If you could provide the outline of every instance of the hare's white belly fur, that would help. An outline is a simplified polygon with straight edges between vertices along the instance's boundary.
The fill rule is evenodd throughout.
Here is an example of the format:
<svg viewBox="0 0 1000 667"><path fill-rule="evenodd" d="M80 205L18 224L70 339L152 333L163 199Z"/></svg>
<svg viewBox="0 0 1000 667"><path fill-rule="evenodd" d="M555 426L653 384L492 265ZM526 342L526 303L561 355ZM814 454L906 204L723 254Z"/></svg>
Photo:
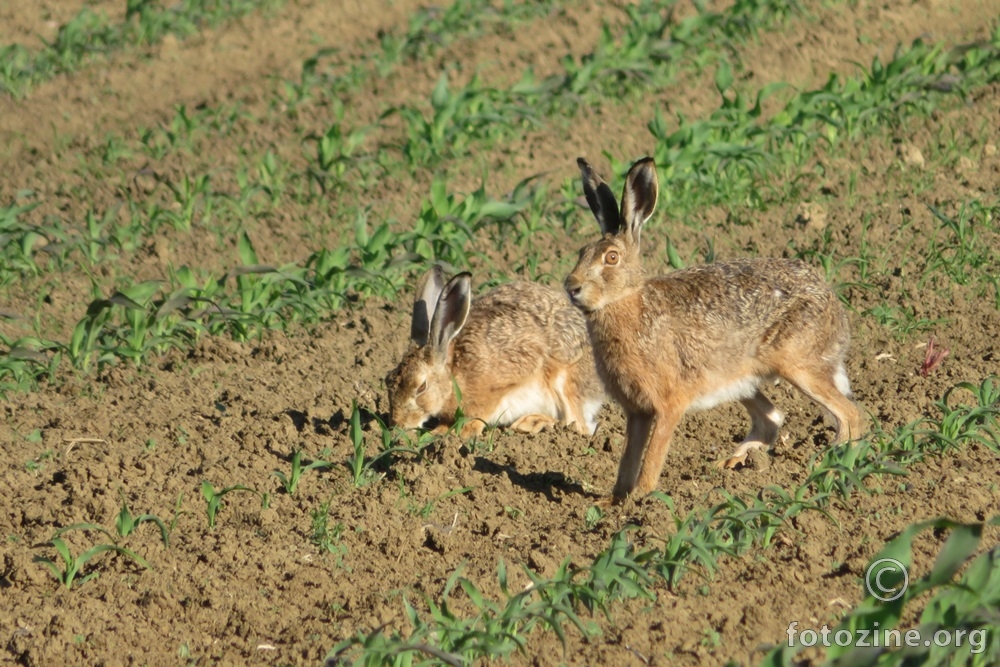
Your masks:
<svg viewBox="0 0 1000 667"><path fill-rule="evenodd" d="M508 425L527 415L543 415L552 417L566 423L572 422L575 410L573 404L578 398L567 393L568 376L566 370L557 374L547 383L543 377L538 377L509 391L502 397L491 415L487 418L487 422L502 425ZM597 415L603 404L603 399L583 399L581 407L583 420L592 434L597 428Z"/></svg>
<svg viewBox="0 0 1000 667"><path fill-rule="evenodd" d="M518 386L507 393L501 398L492 415L487 418L488 422L500 425L508 425L524 416L534 414L540 414L559 418L560 416L556 401L551 391L540 378Z"/></svg>
<svg viewBox="0 0 1000 667"><path fill-rule="evenodd" d="M712 391L697 397L690 403L690 408L697 410L709 409L721 404L746 399L755 395L761 382L761 378L755 377L746 377L724 385L714 387Z"/></svg>

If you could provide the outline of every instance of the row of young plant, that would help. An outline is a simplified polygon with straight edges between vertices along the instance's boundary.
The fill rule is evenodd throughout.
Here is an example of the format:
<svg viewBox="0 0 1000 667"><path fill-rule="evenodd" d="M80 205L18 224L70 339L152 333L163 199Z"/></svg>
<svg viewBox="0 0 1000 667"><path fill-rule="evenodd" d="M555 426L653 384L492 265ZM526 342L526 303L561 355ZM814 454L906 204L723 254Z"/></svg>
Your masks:
<svg viewBox="0 0 1000 667"><path fill-rule="evenodd" d="M1000 456L1000 377L989 377L977 385L963 382L949 390L936 404L940 416L923 419L889 432L877 431L852 446L845 444L827 450L810 465L806 482L791 491L771 485L755 496L736 496L716 488L722 501L674 518L674 531L658 540L663 546L644 548L630 539L631 527L614 534L611 545L586 566L574 566L568 558L549 579L522 567L532 584L516 593L510 590L507 565L498 564L498 582L504 597L500 602L486 598L475 584L456 570L437 600L424 596L425 614L404 599L404 611L412 628L408 635L376 629L349 637L332 648L327 658L356 665L467 664L526 650L532 630L552 631L565 643L567 629L574 628L587 638L600 634L600 627L592 618L597 612L611 620L615 602L635 598L654 599L657 585L675 586L686 573L695 572L711 577L724 557L741 557L752 550L768 548L796 515L813 510L835 521L828 511L833 501L848 502L856 492L868 493L887 475L906 475L905 467L929 456L939 456L971 444L983 445ZM869 600L845 618L844 627L871 628L875 620L888 630L901 619L903 605L931 588L943 589L927 608L921 622L936 623L935 628L988 627L988 658L972 664L988 665L1000 651L1000 626L987 611L994 608L1000 569L995 565L996 550L976 561L955 589L951 578L977 546L968 537L979 534L983 526L965 528L945 520L909 529L882 552L897 557L916 532L932 525L954 528L962 547L947 544L936 568L914 591L886 609ZM778 648L768 658L767 665L790 665L797 650ZM476 613L466 617L452 611L459 589ZM877 664L903 664L904 653L894 652ZM674 512L671 497L657 492L656 496ZM958 392L969 392L971 403L956 401ZM967 655L969 645L951 648L955 655ZM968 583L991 583L995 585L969 589ZM834 664L876 664L870 655L868 662L839 662Z"/></svg>
<svg viewBox="0 0 1000 667"><path fill-rule="evenodd" d="M443 178L438 177L411 231L396 236L385 221L370 235L364 215L356 221L354 243L334 251L320 250L300 267L261 267L245 233L239 246L242 265L218 279L199 277L186 267L174 272L166 289L155 283L133 285L107 296L97 295L66 345L32 336L3 341L10 349L0 364L0 391L31 388L40 376L52 376L65 355L74 367L83 371L125 358L139 363L172 347L184 347L203 333L227 333L243 341L269 328L282 328L291 322L313 323L342 306L348 299L373 294L392 297L402 285L407 266L426 260L442 260L464 268L469 262L468 245L489 220L508 222L524 211L519 227L540 225L539 206L542 192L523 182L506 202L489 199L482 188L463 200L447 193ZM949 72L951 58L919 44L902 53L885 68L876 61L872 72L894 71L893 77L872 76L879 86L850 80L821 95L810 93L794 96L780 115L768 122L756 123L761 95L752 109L738 103L739 118L706 126L728 134L746 137L747 127L758 137L797 137L800 142L814 141L842 127L858 127L870 110L891 107L901 114L895 98L885 99L887 89L913 94L908 82L918 74L936 80ZM1000 305L1000 292L989 253L983 254L979 237L964 214L953 220L935 210L935 214L955 237L928 257L926 273L941 269L962 285L974 280L993 287L995 300ZM675 134L688 163L674 155L664 165L665 192L682 193L691 173L724 173L736 169L748 174L743 183L759 182L766 168L760 165L751 174L745 164L724 161L698 133L680 129ZM22 232L21 242L6 243L3 252L7 265L14 267L31 263L31 256L23 245L38 232L19 224L18 216L26 206L0 210L3 227L12 237ZM965 50L966 78L979 83L997 78L996 44ZM92 234L75 242L89 254L104 242L100 232L108 222L88 219ZM823 99L821 110L802 111L808 100ZM66 252L74 243L61 240L49 252ZM981 218L996 218L994 210L977 206ZM498 243L511 238L507 232L493 234ZM675 267L684 263L675 255L667 255ZM237 291L227 291L228 278L233 278ZM729 83L723 79L718 88L724 94ZM742 182L735 173L728 183ZM713 188L697 188L688 192L705 192ZM763 147L748 145L763 154Z"/></svg>
<svg viewBox="0 0 1000 667"><path fill-rule="evenodd" d="M627 18L620 30L605 22L595 49L578 59L568 54L561 59L562 70L539 82L530 68L509 89L484 86L476 75L458 91L451 87L447 70L443 71L426 105L402 105L389 110L382 116L400 115L406 134L399 148L412 173L468 154L472 147L489 146L544 124L551 118L571 118L580 106L626 100L642 91L666 88L675 82L680 72L691 69L698 70L723 59L725 50L734 50L734 42L783 25L789 15L799 10L799 3L792 0L741 0L720 11L712 11L702 4L696 4L696 13L675 22L676 0L645 0L623 8Z"/></svg>
<svg viewBox="0 0 1000 667"><path fill-rule="evenodd" d="M822 88L793 95L778 113L763 119L762 103L783 86L768 86L751 98L733 89L733 72L725 61L720 62L716 80L722 100L719 109L705 119L690 122L680 116L673 131L659 111L648 124L670 207L681 217L708 204L756 209L787 198L788 192L769 191L768 178L783 169L791 176L813 157L820 142L834 146L885 126L892 127L912 113L926 114L939 106L942 95L967 92L996 80L1000 69L998 32L989 43L945 49L919 41L899 51L887 65L875 58L869 71L856 78L831 77ZM480 124L494 133L516 130L519 118L543 118L536 100L526 104L501 103L502 108L487 104L488 96L474 81L460 91L450 91L444 74L431 96L432 117L427 118L414 108L391 110L408 117L409 137L400 148L411 158L411 166L424 168L462 145L479 147L490 139L478 133ZM365 157L357 152L367 130L349 130L337 122L315 140L315 157L307 172L323 191L360 177L356 165ZM269 152L270 162L258 169L262 177L261 190L267 190L276 206L280 196L274 175L281 170ZM732 11L734 15L699 15L686 20L709 26L751 25L740 20L739 4ZM705 30L693 32L702 38L694 41L666 40L672 44L701 45L710 38ZM529 95L520 84L498 93L502 98ZM632 7L633 21L624 32L631 35L646 15ZM620 54L612 50L591 54L598 61L615 61ZM797 178L781 179L783 189L796 188ZM648 43L649 33L640 32L634 43ZM391 168L381 153L376 158L387 171ZM628 166L609 155L618 171ZM553 78L571 82L570 73ZM572 90L564 84L555 86L555 90ZM684 22L676 30L687 35ZM623 50L633 43L625 40Z"/></svg>
<svg viewBox="0 0 1000 667"><path fill-rule="evenodd" d="M263 335L265 330L285 328L292 324L316 324L342 308L345 304L374 295L390 297L402 288L409 268L435 261L467 266L471 251L468 246L482 227L507 223L528 204L527 193L520 189L505 201L490 199L482 188L462 199L447 192L443 180L436 180L411 232L392 235L388 221L372 229L364 213L355 220L353 242L332 250L323 249L311 254L303 264L278 267L261 264L249 236L244 233L237 242L240 265L220 276L200 276L187 266L170 272L168 283L148 281L125 287L109 295L95 295L82 319L74 327L68 344L28 335L12 341L0 334L0 342L10 349L0 359L0 394L33 389L41 378L53 379L65 360L77 371L86 372L126 360L138 366L172 348L187 348L204 335L227 335L241 342Z"/></svg>
<svg viewBox="0 0 1000 667"><path fill-rule="evenodd" d="M855 491L871 492L864 481L890 475L906 475L905 467L930 456L950 454L973 442L1000 454L1000 435L995 417L1000 413L1000 378L988 377L978 386L963 382L949 389L935 405L940 416L922 419L888 433L879 431L853 446L839 445L816 457L803 484L792 493L771 485L755 498L738 497L716 488L724 500L710 507L695 509L682 519L674 515L674 534L657 550L636 561L644 567L635 574L649 584L654 573L672 588L691 570L714 574L722 556L739 557L754 548L767 548L788 520L807 509L823 513L832 499L847 500ZM400 455L419 457L435 437L427 432L413 439L387 427L371 413L378 441L373 455L362 422L364 409L354 402L349 422L350 456L340 462L319 459L305 460L300 450L288 455L289 469L273 471L283 493L294 497L306 472L344 467L355 489L383 478ZM87 521L55 530L49 542L61 557L64 567L52 570L66 588L72 587L88 561L103 552L116 551L149 568L148 561L119 543L147 521L158 528L165 549L180 517L189 511L182 509L183 494L177 501L170 524L153 514L134 515L124 498L113 533L102 526ZM272 492L238 484L218 489L205 479L200 486L208 529L214 528L225 497L234 491L255 494L264 510L270 506ZM62 536L76 529L103 534L113 542L95 545L74 557ZM597 559L599 572L622 559L618 558L624 548L632 549L625 531L615 536L611 549ZM590 529L603 519L596 505L585 519ZM965 392L975 400L967 405L952 398L956 392ZM655 493L657 497L674 512L673 500L665 494ZM52 569L56 563L41 556L37 559ZM462 427L461 416L454 430Z"/></svg>
<svg viewBox="0 0 1000 667"><path fill-rule="evenodd" d="M749 98L731 91L732 73L723 60L716 78L724 103L710 118L691 123L680 117L677 130L669 133L665 119L659 114L648 125L657 142L656 156L669 186L663 190L681 212L710 203L738 204L762 200L761 183L782 155L785 168L797 166L812 155L818 140L833 141L841 132L853 137L858 125L879 120L890 124L901 118L901 106L931 106L930 91L965 89L997 78L996 40L990 45L946 52L919 43L884 67L876 60L868 76L841 82L834 76L823 89L794 96L782 112L765 124L760 121L761 103L774 89L761 90L750 107ZM136 248L143 235L154 234L165 222L178 229L189 229L197 216L206 221L229 200L238 202L228 217L239 219L246 215L248 202L261 192L277 207L285 194L281 178L282 166L269 151L258 166L256 179L243 172L237 196L221 198L211 191L208 175L166 182L174 199L166 206L141 207L130 203L131 223L122 233L108 232L110 209L101 217L92 212L86 218L86 233L69 234L59 225L18 225L17 218L32 209L33 205L13 205L2 211L2 232L9 249L2 282L10 282L18 273L38 271L36 248L58 258L57 265L64 265L68 254L79 248L90 261L98 260L102 244ZM431 96L434 117L420 120L414 139L404 146L404 153L438 152L433 146L458 146L474 140L476 122L466 122L469 108L483 108L475 83L456 93L449 92L444 78ZM674 50L682 45L692 53L707 52L700 48L720 35L759 30L772 17L786 15L789 2L739 2L725 14L704 12L679 23L666 41ZM345 130L335 122L324 135L315 137L315 160L306 172L322 191L346 180L349 166L359 160L356 151L364 132ZM610 81L617 70L608 65L641 44L648 44L669 25L654 5L628 9L632 17L619 48L605 26L605 48L596 50L585 61L606 64L594 69ZM166 133L171 137L191 136L192 119L182 107L171 125L183 120L182 127ZM577 74L569 68L555 89L574 91ZM495 109L478 117L493 128L502 127ZM653 16L661 23L651 32L642 28ZM682 53L665 60L675 67ZM517 85L503 94L521 95ZM413 163L424 168L430 163L422 158ZM670 78L669 72L661 72L659 84ZM421 42L418 36L411 36L404 44ZM958 76L952 72L958 59Z"/></svg>
<svg viewBox="0 0 1000 667"><path fill-rule="evenodd" d="M240 190L234 197L213 191L209 174L193 177L185 174L175 182L154 176L171 192L172 200L165 203L134 201L126 191L127 224L116 224L117 206L103 212L88 211L83 225L71 225L50 216L40 223L28 223L22 219L38 205L31 190L22 190L9 206L0 207L0 288L26 275L41 275L46 268L66 269L72 255L79 254L92 266L122 251L131 252L165 226L180 230L190 230L196 218L206 225L212 218L213 210L229 208L231 219L245 218L251 212L249 204L260 193L276 207L285 195L284 167L269 150L253 170L242 169L236 176ZM0 49L0 71L13 72L7 79L48 77L56 72L38 63L52 60L61 62L62 71L79 65L83 52L93 53L98 46L153 43L169 32L186 34L205 24L209 26L262 5L278 7L273 0L250 2L190 3L168 9L146 0L129 3L124 24L113 25L87 7L60 29L60 35L50 48L35 54L17 45ZM485 0L458 0L444 10L422 8L413 13L406 33L389 32L382 36L383 54L376 64L383 75L402 59L424 57L462 35L473 33L489 20L506 22L526 19L553 10L554 4L546 2L508 3L498 12ZM188 109L186 105L177 106L173 118L157 127L139 128L137 143L112 133L84 159L110 168L139 151L158 163L174 150L192 152L203 135L228 137L247 116L237 105L224 104L216 108ZM348 159L364 133L359 131L344 139L349 146L346 150L334 127L323 136L316 136L316 162L306 172L323 190L332 177L342 176ZM305 62L296 98L303 100L310 86L328 85L329 79L314 72L321 58L337 51L327 48ZM296 86L286 80L286 94ZM39 263L39 254L45 255L49 261Z"/></svg>
<svg viewBox="0 0 1000 667"><path fill-rule="evenodd" d="M311 153L304 171L300 173L268 149L255 165L239 170L235 177L238 193L214 191L210 174L183 174L177 179L156 178L169 192L166 202L127 200L127 223L118 225L116 209L87 213L84 225L68 226L56 219L33 225L16 221L37 206L16 202L0 212L0 232L13 248L0 278L0 286L14 281L19 275L40 273L35 255L43 251L58 269L67 266L70 256L82 256L91 264L114 252L135 248L165 225L189 231L196 220L229 229L222 219L237 221L288 203L288 197L309 206L328 192L368 180L358 165L368 165L367 171L376 174L392 171L391 160L381 152L373 157L358 150L373 127L348 128L344 122L345 104L337 97L345 92L340 77L316 72L323 53L305 61L295 100L305 99L316 87L332 98L329 109L336 120L323 132L310 135L303 143ZM599 47L578 64L567 55L565 73L555 75L540 86L521 86L491 92L474 81L460 90L450 90L445 74L430 96L431 117L412 107L390 109L385 115L399 114L406 118L410 137L400 148L414 168L426 169L462 148L480 147L491 139L479 131L504 132L517 128L520 119L530 117L540 124L544 116L539 95L552 100L599 92L616 80L633 92L645 84L667 85L681 67L712 52L708 47L723 39L733 39L777 26L796 4L782 0L744 0L721 12L701 11L672 27L669 9L676 3L659 1L626 8L630 21L623 27L620 45L608 24L604 26ZM398 63L391 54L397 51L411 57L426 55L431 45L477 31L489 17L507 25L553 10L549 3L508 3L500 10L490 9L484 0L459 0L438 14L427 9L416 12L405 35L385 35L381 57L372 68L381 71ZM235 108L189 110L183 104L163 127L139 130L139 150L158 163L174 150L194 150L199 135L229 136L244 116ZM111 135L98 150L101 162L110 166L133 153L132 143ZM621 75L623 53L639 63L645 54L655 68L648 77ZM373 73L363 70L347 88L359 88ZM669 50L656 59L645 51L657 45ZM496 105L489 100L498 95L509 99Z"/></svg>
<svg viewBox="0 0 1000 667"><path fill-rule="evenodd" d="M673 131L659 111L647 126L655 141L654 156L659 166L669 207L681 215L707 205L746 205L757 208L777 198L768 192L767 177L784 170L784 184L814 157L821 143L832 147L885 128L894 128L910 115L927 115L940 107L942 97L950 95L966 99L970 91L1000 80L1000 27L996 28L987 42L952 47L916 40L909 48L899 48L886 64L875 56L869 70L850 78L832 74L822 88L794 93L779 111L766 118L762 113L765 100L787 86L773 83L750 96L734 88L732 72L724 62L716 72L716 85L722 101L718 109L705 118L690 122L680 116ZM618 162L615 170L623 174L628 165Z"/></svg>
<svg viewBox="0 0 1000 667"><path fill-rule="evenodd" d="M169 282L149 281L126 287L107 296L96 294L66 344L30 335L13 340L0 333L0 340L9 350L0 360L0 394L33 389L43 377L51 381L64 363L82 373L126 360L139 366L172 348L185 349L204 335L226 335L240 342L261 336L265 330L287 328L291 323L313 325L341 309L345 304L375 295L390 299L403 289L409 270L434 260L465 267L480 250L468 248L488 227L497 236L511 238L512 220L532 205L541 193L524 183L506 201L490 200L481 189L463 200L447 194L443 181L437 181L411 232L393 236L386 221L372 231L365 216L356 219L353 244L313 253L301 266L272 267L260 264L248 235L242 235L237 245L241 264L220 277L200 276L187 266L170 272ZM962 232L968 226L964 212L955 220L939 214L956 238L930 244L923 271L926 275L942 269L950 279L963 284L993 276L994 298L998 300L993 259L973 232ZM903 323L875 308L863 311L888 328L909 334L935 324L931 321ZM996 209L982 212L983 218L997 218ZM14 313L0 313L0 317L14 318Z"/></svg>
<svg viewBox="0 0 1000 667"><path fill-rule="evenodd" d="M19 44L0 45L0 95L7 94L17 98L25 97L32 87L55 76L79 70L98 57L108 57L128 46L136 45L143 46L158 43L168 34L184 38L206 27L212 27L261 9L274 9L281 5L281 0L186 0L167 6L157 0L127 0L123 21L117 24L105 14L85 6L71 19L59 27L56 36L50 41L42 39L41 48L31 49Z"/></svg>
<svg viewBox="0 0 1000 667"><path fill-rule="evenodd" d="M298 191L288 181L289 165L281 163L275 153L268 149L256 164L236 170L237 193L226 193L213 188L213 176L183 174L176 180L163 178L148 169L139 175L152 176L169 194L167 202L134 200L130 188L124 188L125 202L100 214L93 210L88 211L82 224L69 224L52 216L31 224L24 219L40 204L31 200L35 192L23 189L13 203L0 210L0 288L26 276L39 276L49 269L66 270L78 256L91 266L134 250L165 227L189 232L196 221L206 226L222 219L238 220L276 208L290 196L300 201L314 201L317 196L342 183L345 172L366 132L360 130L341 137L336 122L325 134L313 136L304 143L314 143L315 160L304 172L305 187ZM384 52L375 64L382 75L403 59L426 57L461 36L473 34L491 21L507 25L552 11L555 6L549 2L507 3L498 10L485 0L457 0L445 9L422 8L413 13L406 33L387 32L381 39ZM173 118L157 127L139 128L135 142L113 133L82 159L96 162L108 169L139 152L158 163L176 150L194 154L205 136L229 137L249 115L237 105L224 104L217 107L190 109L185 105L177 105ZM295 98L302 101L313 87L322 86L330 95L344 90L330 84L330 78L315 71L321 59L337 51L327 48L305 62ZM219 235L228 237L240 232L223 225ZM342 120L344 105L336 103L333 115ZM372 76L371 72L361 71L356 84ZM118 222L120 207L126 208L125 223ZM153 12L147 2L134 11ZM173 8L179 17L186 15L183 8ZM295 85L285 80L286 89Z"/></svg>

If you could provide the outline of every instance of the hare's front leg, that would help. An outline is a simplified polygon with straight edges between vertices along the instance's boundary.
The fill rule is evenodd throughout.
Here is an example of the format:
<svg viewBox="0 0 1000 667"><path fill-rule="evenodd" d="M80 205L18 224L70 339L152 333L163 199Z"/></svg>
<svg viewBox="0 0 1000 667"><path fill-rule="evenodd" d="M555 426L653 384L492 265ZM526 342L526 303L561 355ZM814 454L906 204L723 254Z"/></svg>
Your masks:
<svg viewBox="0 0 1000 667"><path fill-rule="evenodd" d="M653 414L635 413L637 414L627 414L626 435L626 442L620 461L617 479L612 496L612 501L617 503L623 501L635 487L636 482L643 459L643 454L653 423Z"/></svg>
<svg viewBox="0 0 1000 667"><path fill-rule="evenodd" d="M646 495L656 489L664 464L674 431L684 413L684 409L671 407L666 410L656 413L655 423L635 489L634 495L638 498Z"/></svg>

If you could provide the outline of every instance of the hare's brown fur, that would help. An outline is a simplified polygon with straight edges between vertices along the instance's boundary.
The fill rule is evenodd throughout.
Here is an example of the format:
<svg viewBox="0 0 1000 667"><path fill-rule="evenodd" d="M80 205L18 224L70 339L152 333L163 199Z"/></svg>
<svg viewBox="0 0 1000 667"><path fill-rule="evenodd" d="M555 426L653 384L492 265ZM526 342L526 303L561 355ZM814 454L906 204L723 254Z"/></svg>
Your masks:
<svg viewBox="0 0 1000 667"><path fill-rule="evenodd" d="M688 408L708 408L724 401L739 400L751 414L752 426L746 440L723 465L734 467L752 449L774 443L783 417L758 388L766 381L782 377L832 413L837 423L837 441L860 436L861 418L852 397L843 364L849 338L848 321L838 298L816 272L802 262L782 259L746 259L705 265L647 279L639 260L639 231L656 204L656 177L649 159L634 164L627 181L620 214L606 210L615 198L586 163L581 161L586 193L606 235L581 250L578 264L564 283L572 299L585 314L598 370L607 390L623 407L627 418L626 441L612 498L619 501L630 494L644 495L655 489L674 429Z"/></svg>
<svg viewBox="0 0 1000 667"><path fill-rule="evenodd" d="M509 425L518 430L535 432L548 425L562 422L587 435L594 433L596 412L603 403L604 392L595 370L584 319L561 291L534 283L512 282L500 286L470 304L468 314L449 339L441 342L418 340L387 379L390 407L390 422L406 428L418 427L433 416L446 428L454 422L458 404L452 380L462 396L464 413L471 418L462 431L464 437L480 434L487 424ZM420 288L414 312L419 312ZM425 391L416 391L423 382Z"/></svg>

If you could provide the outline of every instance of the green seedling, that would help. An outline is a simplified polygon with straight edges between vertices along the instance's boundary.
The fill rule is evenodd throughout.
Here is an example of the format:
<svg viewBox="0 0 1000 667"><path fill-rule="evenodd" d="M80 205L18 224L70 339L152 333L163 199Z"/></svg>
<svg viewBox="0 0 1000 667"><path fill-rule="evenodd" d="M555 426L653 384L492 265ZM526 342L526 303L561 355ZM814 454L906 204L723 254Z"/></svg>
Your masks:
<svg viewBox="0 0 1000 667"><path fill-rule="evenodd" d="M169 532L165 524L159 517L149 514L142 514L138 516L133 516L126 502L123 500L121 509L116 519L115 527L119 536L123 538L131 535L143 522L150 522L154 524L159 528L162 540L165 548L169 548Z"/></svg>
<svg viewBox="0 0 1000 667"><path fill-rule="evenodd" d="M81 241L80 245L87 260L92 266L101 262L104 257L105 249L114 243L109 236L109 230L117 216L118 207L109 207L99 219L93 210L88 210L85 220L86 228L86 238Z"/></svg>
<svg viewBox="0 0 1000 667"><path fill-rule="evenodd" d="M962 203L956 215L951 218L938 208L928 205L930 212L941 225L930 240L924 259L925 264L917 287L936 284L940 273L948 278L948 284L969 285L975 284L980 295L992 292L995 302L1000 309L1000 284L997 277L1000 272L1000 263L991 249L998 237L998 231L995 225L997 210L975 200Z"/></svg>
<svg viewBox="0 0 1000 667"><path fill-rule="evenodd" d="M990 376L983 380L979 386L966 382L960 383L948 389L935 404L941 414L941 418L928 420L929 428L926 432L928 438L943 452L959 448L966 442L973 442L984 446L1000 455L1000 431L996 422L1000 414L1000 377ZM960 390L967 392L975 399L975 404L959 403L953 407L953 394Z"/></svg>
<svg viewBox="0 0 1000 667"><path fill-rule="evenodd" d="M812 485L818 492L846 497L856 490L869 493L863 481L869 475L902 475L906 473L894 463L881 456L869 440L838 444L813 457L813 463L805 486Z"/></svg>
<svg viewBox="0 0 1000 667"><path fill-rule="evenodd" d="M528 207L530 201L523 188L514 190L515 199L497 200L487 196L484 186L464 198L447 192L447 182L444 177L436 176L432 181L428 200L424 202L411 231L399 235L406 250L429 260L441 260L457 266L467 266L470 259L465 246L473 240L477 231L489 225L504 225L511 222L515 216Z"/></svg>
<svg viewBox="0 0 1000 667"><path fill-rule="evenodd" d="M347 459L346 465L351 474L352 484L356 487L360 487L371 481L374 476L373 466L382 459L398 453L406 453L420 456L422 448L392 444L396 441L397 431L388 428L377 416L371 415L379 427L382 446L381 450L376 456L366 460L366 445L364 433L361 423L361 410L356 401L352 401L352 409L349 427L349 435L353 448L353 455Z"/></svg>
<svg viewBox="0 0 1000 667"><path fill-rule="evenodd" d="M879 325L884 327L894 334L897 340L904 340L918 333L929 331L940 325L947 323L945 319L932 319L924 317L918 317L913 306L896 307L884 303L872 307L864 311L864 315L872 317Z"/></svg>
<svg viewBox="0 0 1000 667"><path fill-rule="evenodd" d="M45 450L35 458L30 460L25 463L25 469L31 472L36 472L42 469L42 468L46 462L54 458L55 454L52 450Z"/></svg>
<svg viewBox="0 0 1000 667"><path fill-rule="evenodd" d="M200 219L206 226L211 217L214 204L213 197L210 187L210 176L206 174L192 178L185 173L182 179L175 183L171 181L164 181L174 197L174 206L163 212L165 219L177 230L190 231L194 223L196 215L200 213Z"/></svg>
<svg viewBox="0 0 1000 667"><path fill-rule="evenodd" d="M330 527L329 522L329 510L333 499L332 496L316 509L311 510L311 526L312 530L311 543L322 551L330 554L336 557L338 567L342 564L342 559L347 553L347 548L341 541L345 526L341 521Z"/></svg>
<svg viewBox="0 0 1000 667"><path fill-rule="evenodd" d="M604 519L604 511L598 505L592 505L586 510L584 521L585 529L588 531L595 529L599 523Z"/></svg>
<svg viewBox="0 0 1000 667"><path fill-rule="evenodd" d="M81 523L65 527L55 532L48 543L55 548L61 559L62 568L53 560L38 555L32 560L46 566L57 580L67 589L71 589L82 569L91 559L100 554L110 550L128 557L143 567L153 570L147 561L133 551L114 544L98 544L85 551L78 556L73 556L68 545L59 536L71 530L94 530L106 535L109 539L113 539L110 533L102 527L88 523ZM78 579L81 584L99 575L99 573L95 571Z"/></svg>
<svg viewBox="0 0 1000 667"><path fill-rule="evenodd" d="M365 462L365 439L360 420L360 411L356 401L353 401L349 430L349 434L353 447L353 456L350 457L347 463L351 474L351 481L355 487L359 487L363 485L364 481L364 474L366 469Z"/></svg>
<svg viewBox="0 0 1000 667"><path fill-rule="evenodd" d="M177 526L180 517L190 513L181 509L183 501L184 494L182 490L179 494L174 506L173 515L169 527L168 533L173 533Z"/></svg>
<svg viewBox="0 0 1000 667"><path fill-rule="evenodd" d="M286 165L280 161L273 151L268 150L261 159L257 167L257 171L260 189L269 197L272 206L277 206L281 201L286 189L285 178Z"/></svg>
<svg viewBox="0 0 1000 667"><path fill-rule="evenodd" d="M321 135L310 135L307 139L315 142L315 154L314 165L309 168L308 175L318 184L323 194L340 183L349 167L356 159L355 152L363 142L368 131L366 128L352 130L343 128L344 106L338 102L334 110L335 122Z"/></svg>
<svg viewBox="0 0 1000 667"><path fill-rule="evenodd" d="M411 15L406 34L402 36L390 33L383 36L382 45L383 52L378 63L382 76L393 65L403 59L417 60L429 57L457 39L478 34L491 23L510 27L517 23L546 15L558 6L554 1L548 0L525 3L505 2L498 6L488 0L457 0L444 7L431 7L419 9Z"/></svg>
<svg viewBox="0 0 1000 667"><path fill-rule="evenodd" d="M319 460L315 460L303 465L301 461L301 450L297 450L291 454L291 468L290 473L286 476L284 472L279 470L272 471L272 475L278 477L285 491L289 496L294 495L300 481L302 474L308 470L329 468L333 465L327 461Z"/></svg>
<svg viewBox="0 0 1000 667"><path fill-rule="evenodd" d="M389 110L383 117L399 114L407 128L407 140L401 150L412 170L434 165L447 158L463 155L472 141L489 144L508 136L517 128L542 124L532 103L535 86L530 72L517 84L507 91L483 87L475 76L462 90L452 91L447 73L443 71L430 97L430 115L426 116L416 107L405 105Z"/></svg>
<svg viewBox="0 0 1000 667"><path fill-rule="evenodd" d="M451 490L425 503L423 507L416 509L416 507L411 507L411 511L422 518L426 519L430 517L434 510L437 503L453 496L468 493L473 490L473 487L464 487Z"/></svg>
<svg viewBox="0 0 1000 667"><path fill-rule="evenodd" d="M0 397L6 398L8 393L28 391L37 388L40 379L46 376L50 383L55 380L56 371L62 358L62 346L52 341L44 341L34 337L23 337L12 341L0 333L0 344L7 348L6 352L0 354Z"/></svg>
<svg viewBox="0 0 1000 667"><path fill-rule="evenodd" d="M40 205L38 201L22 205L13 202L9 207L0 207L0 286L4 286L24 275L37 275L42 272L35 259L35 247L43 243L47 243L47 236L44 228L24 222L22 218Z"/></svg>
<svg viewBox="0 0 1000 667"><path fill-rule="evenodd" d="M207 481L203 481L201 487L203 497L206 502L206 514L209 528L215 527L217 513L221 509L224 496L235 491L243 491L248 492L256 496L261 500L263 508L266 509L267 500L260 493L250 488L243 485L235 485L217 490Z"/></svg>

